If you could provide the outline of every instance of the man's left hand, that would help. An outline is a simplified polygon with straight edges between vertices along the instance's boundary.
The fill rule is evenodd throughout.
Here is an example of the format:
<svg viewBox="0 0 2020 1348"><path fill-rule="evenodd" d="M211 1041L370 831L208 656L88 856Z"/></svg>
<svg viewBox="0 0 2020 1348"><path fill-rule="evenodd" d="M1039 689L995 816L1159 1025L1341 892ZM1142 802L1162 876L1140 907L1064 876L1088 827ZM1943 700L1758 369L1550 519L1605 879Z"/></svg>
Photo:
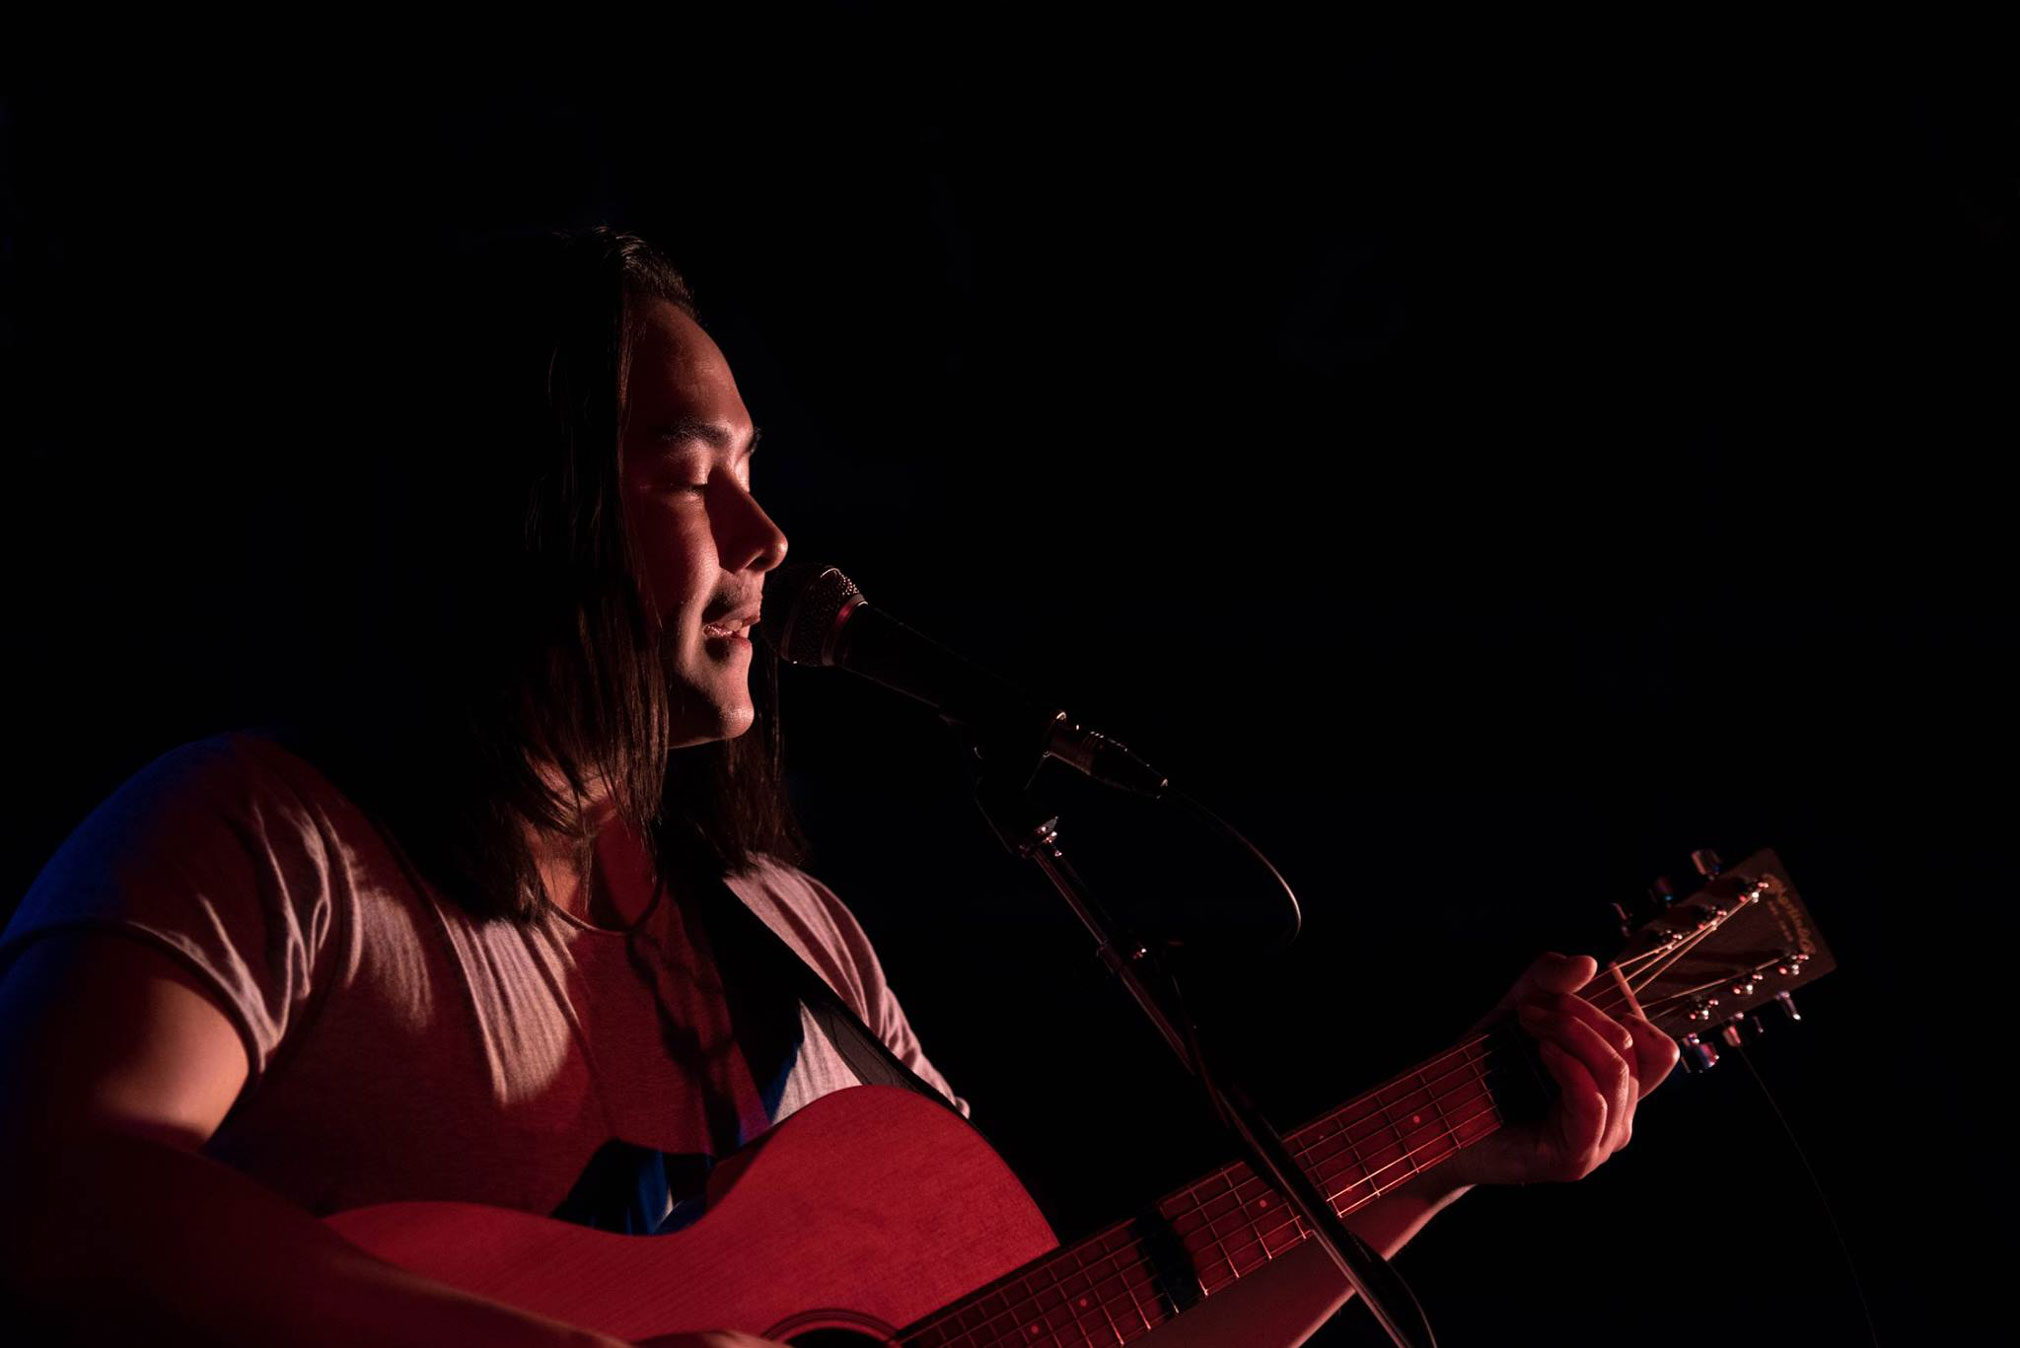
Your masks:
<svg viewBox="0 0 2020 1348"><path fill-rule="evenodd" d="M1542 1064L1559 1089L1546 1117L1531 1123L1506 1126L1464 1150L1424 1176L1454 1188L1475 1183L1520 1183L1581 1179L1630 1141L1637 1102L1661 1083L1676 1064L1679 1049L1668 1036L1640 1016L1610 1016L1576 993L1593 979L1598 967L1590 957L1542 956L1523 974L1483 1024L1513 1010L1523 1031L1535 1039Z"/></svg>

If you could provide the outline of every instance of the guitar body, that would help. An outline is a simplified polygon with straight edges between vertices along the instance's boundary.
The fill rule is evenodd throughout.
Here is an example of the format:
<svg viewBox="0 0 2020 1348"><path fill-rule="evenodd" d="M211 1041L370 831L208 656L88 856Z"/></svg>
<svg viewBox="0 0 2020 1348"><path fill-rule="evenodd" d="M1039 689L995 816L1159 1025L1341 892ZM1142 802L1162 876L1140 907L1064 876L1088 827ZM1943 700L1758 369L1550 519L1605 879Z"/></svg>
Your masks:
<svg viewBox="0 0 2020 1348"><path fill-rule="evenodd" d="M389 1262L477 1294L634 1342L676 1332L729 1328L782 1340L817 1330L848 1331L873 1343L1058 1246L1057 1238L1007 1166L971 1128L945 1109L901 1088L861 1087L824 1095L716 1169L706 1216L680 1232L657 1236L620 1236L530 1214L462 1203L396 1203L339 1213L327 1221L343 1237Z"/></svg>

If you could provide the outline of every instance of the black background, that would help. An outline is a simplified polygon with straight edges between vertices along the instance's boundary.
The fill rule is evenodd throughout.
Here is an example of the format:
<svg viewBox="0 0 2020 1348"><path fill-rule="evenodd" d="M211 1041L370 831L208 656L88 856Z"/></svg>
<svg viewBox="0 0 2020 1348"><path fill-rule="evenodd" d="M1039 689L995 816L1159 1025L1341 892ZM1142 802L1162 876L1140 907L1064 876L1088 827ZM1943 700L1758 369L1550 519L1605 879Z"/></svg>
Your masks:
<svg viewBox="0 0 2020 1348"><path fill-rule="evenodd" d="M16 76L1 123L15 782L6 864L16 894L73 823L127 774L176 742L277 716L318 674L319 613L371 541L321 505L365 419L373 348L402 316L357 306L358 280L409 242L504 225L617 223L659 240L687 271L765 435L758 492L803 557L838 561L887 609L1120 735L1243 826L1299 887L1307 931L1290 955L1257 962L1214 927L1212 891L1251 937L1271 921L1241 868L1170 823L1056 782L1068 848L1121 897L1134 847L1192 935L1197 1008L1226 1029L1280 1120L1299 1119L1449 1042L1540 948L1594 948L1607 908L1700 848L1778 847L1844 967L1806 998L1807 1019L1752 1050L1834 1208L1884 1342L1987 1332L2013 1177L2003 1110L2003 958L2012 944L2010 495L2016 142L1991 48L1966 36L1587 33L1358 44L1299 28L970 30L837 8L748 29L617 34L596 65L512 64L466 44L448 67L291 55L242 67ZM939 723L878 690L791 670L783 687L794 785L822 874L863 917L927 1047L1064 1232L1082 1231L1184 1180L1223 1153L1197 1102L1047 891L994 844ZM1832 1225L1762 1095L1737 1063L1668 1086L1644 1107L1634 1146L1582 1184L1473 1193L1400 1258L1446 1343L1861 1343L1867 1322ZM1322 1342L1380 1341L1352 1312Z"/></svg>

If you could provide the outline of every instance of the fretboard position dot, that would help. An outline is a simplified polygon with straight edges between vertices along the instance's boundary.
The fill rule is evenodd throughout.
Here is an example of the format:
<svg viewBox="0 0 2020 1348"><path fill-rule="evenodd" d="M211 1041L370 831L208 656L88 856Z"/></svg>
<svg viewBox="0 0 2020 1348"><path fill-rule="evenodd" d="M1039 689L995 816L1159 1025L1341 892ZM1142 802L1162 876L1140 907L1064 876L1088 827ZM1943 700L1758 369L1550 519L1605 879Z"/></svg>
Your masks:
<svg viewBox="0 0 2020 1348"><path fill-rule="evenodd" d="M1257 1206L1258 1210L1263 1210L1268 1208L1269 1204L1269 1200L1265 1198L1257 1200Z"/></svg>
<svg viewBox="0 0 2020 1348"><path fill-rule="evenodd" d="M1421 1120L1421 1115L1412 1115L1409 1122L1414 1126L1420 1124Z"/></svg>
<svg viewBox="0 0 2020 1348"><path fill-rule="evenodd" d="M1084 1296L1079 1298L1077 1303L1081 1308L1085 1308L1089 1306L1090 1302L1088 1298Z"/></svg>

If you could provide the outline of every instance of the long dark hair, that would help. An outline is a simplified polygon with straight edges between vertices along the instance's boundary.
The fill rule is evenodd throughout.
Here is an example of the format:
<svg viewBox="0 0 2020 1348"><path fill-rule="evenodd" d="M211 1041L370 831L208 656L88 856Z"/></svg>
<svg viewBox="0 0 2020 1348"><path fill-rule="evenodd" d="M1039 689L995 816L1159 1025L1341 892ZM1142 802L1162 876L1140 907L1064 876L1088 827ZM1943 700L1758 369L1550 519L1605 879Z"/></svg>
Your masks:
<svg viewBox="0 0 2020 1348"><path fill-rule="evenodd" d="M601 778L623 823L650 843L659 879L673 885L731 873L763 855L794 861L802 846L783 791L776 712L776 661L760 648L751 665L756 721L742 737L671 752L673 713L660 632L648 619L621 494L621 430L630 363L650 302L666 300L699 320L687 283L656 248L635 235L599 228L519 234L457 245L446 263L407 283L422 287L390 349L406 354L378 382L391 397L382 452L368 452L360 523L376 526L358 652L343 682L342 705L295 728L293 741L382 821L431 883L473 913L529 920L549 904L526 827L571 839L585 868L592 842L581 815L582 799Z"/></svg>

